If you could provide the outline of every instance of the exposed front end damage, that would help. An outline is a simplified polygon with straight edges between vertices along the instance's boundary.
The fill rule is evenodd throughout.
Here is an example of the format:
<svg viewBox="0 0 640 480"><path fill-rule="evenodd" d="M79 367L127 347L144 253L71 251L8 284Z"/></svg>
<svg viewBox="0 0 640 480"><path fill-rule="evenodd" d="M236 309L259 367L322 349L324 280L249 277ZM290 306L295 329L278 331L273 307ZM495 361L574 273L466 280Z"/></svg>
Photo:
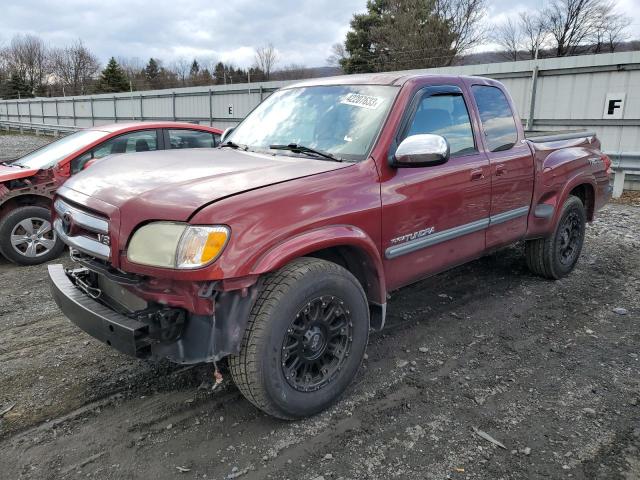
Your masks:
<svg viewBox="0 0 640 480"><path fill-rule="evenodd" d="M228 355L238 352L250 311L258 291L258 282L235 290L225 290L221 281L197 284L199 301L209 305L209 313L198 313L183 308L180 303L171 301L184 286L180 286L173 293L169 287L160 292L147 278L125 274L108 268L88 268L86 259L79 268L66 269L61 265L52 265L48 267L51 290L56 303L69 319L87 333L122 352L138 358L157 360L166 358L176 363L187 364L216 361Z"/></svg>
<svg viewBox="0 0 640 480"><path fill-rule="evenodd" d="M42 198L43 201L52 199L56 190L65 179L57 177L51 169L39 171L35 173L28 170L22 173L27 176L12 178L16 176L3 175L8 178L0 183L0 210L5 209L5 205L12 205L14 200L20 205L20 198L24 199L36 197ZM32 202L25 202L25 204L32 204ZM0 179L4 179L1 175Z"/></svg>

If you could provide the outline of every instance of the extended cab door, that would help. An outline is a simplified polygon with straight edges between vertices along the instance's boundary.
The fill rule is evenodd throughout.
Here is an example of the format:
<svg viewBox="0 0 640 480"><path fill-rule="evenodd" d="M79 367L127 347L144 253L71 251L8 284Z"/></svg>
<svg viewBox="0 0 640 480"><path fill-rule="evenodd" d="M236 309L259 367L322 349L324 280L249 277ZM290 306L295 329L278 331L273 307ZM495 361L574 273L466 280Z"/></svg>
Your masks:
<svg viewBox="0 0 640 480"><path fill-rule="evenodd" d="M486 233L487 248L494 248L513 243L525 235L527 228L527 220L532 198L534 178L533 158L529 147L522 141L524 137L522 127L507 96L503 90L489 80L485 81L474 79L471 90L480 119L483 131L483 142L491 167L491 196L490 223Z"/></svg>
<svg viewBox="0 0 640 480"><path fill-rule="evenodd" d="M481 255L485 248L485 231L488 221L490 202L489 161L476 140L477 123L469 113L468 103L461 85L426 86L417 92L410 103L395 140L396 146L407 136L425 133L439 134L449 141L451 154L449 161L443 165L414 168L388 168L392 171L383 177L381 188L382 210L382 247L388 287L391 290Z"/></svg>

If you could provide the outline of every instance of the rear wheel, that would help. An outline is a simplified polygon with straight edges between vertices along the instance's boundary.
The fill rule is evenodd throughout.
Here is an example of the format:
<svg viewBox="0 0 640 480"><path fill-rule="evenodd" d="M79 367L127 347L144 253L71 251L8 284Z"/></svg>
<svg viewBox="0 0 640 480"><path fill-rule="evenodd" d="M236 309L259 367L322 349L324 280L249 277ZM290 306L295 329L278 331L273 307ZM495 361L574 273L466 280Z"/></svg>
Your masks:
<svg viewBox="0 0 640 480"><path fill-rule="evenodd" d="M578 261L583 245L586 226L586 213L582 201L577 197L570 195L564 204L560 218L554 234L548 238L531 240L526 242L525 251L528 268L535 274L551 279L559 279L571 272Z"/></svg>
<svg viewBox="0 0 640 480"><path fill-rule="evenodd" d="M64 248L64 244L57 236L52 227L50 211L44 207L34 206L23 206L10 211L0 222L0 253L14 263L21 265L34 265L46 262L59 256Z"/></svg>
<svg viewBox="0 0 640 480"><path fill-rule="evenodd" d="M256 406L271 415L285 419L299 418L312 415L325 409L338 399L353 379L362 360L368 339L369 321L368 303L362 287L352 274L337 264L313 258L301 258L266 277L260 294L252 310L239 355L229 357L229 365L235 382L244 396Z"/></svg>

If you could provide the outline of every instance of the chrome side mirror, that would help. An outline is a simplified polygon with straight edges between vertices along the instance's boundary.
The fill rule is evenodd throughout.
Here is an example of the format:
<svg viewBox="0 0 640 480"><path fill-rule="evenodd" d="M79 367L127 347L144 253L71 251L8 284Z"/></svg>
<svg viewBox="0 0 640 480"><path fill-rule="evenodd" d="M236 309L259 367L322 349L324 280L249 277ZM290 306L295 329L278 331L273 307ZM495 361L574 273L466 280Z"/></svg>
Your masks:
<svg viewBox="0 0 640 480"><path fill-rule="evenodd" d="M224 144L229 135L235 130L235 127L227 127L229 128L225 129L220 138L220 143L221 145Z"/></svg>
<svg viewBox="0 0 640 480"><path fill-rule="evenodd" d="M410 136L404 139L398 147L392 159L391 166L400 167L422 167L440 165L448 161L450 153L450 148L446 139L440 135L430 134L419 134Z"/></svg>

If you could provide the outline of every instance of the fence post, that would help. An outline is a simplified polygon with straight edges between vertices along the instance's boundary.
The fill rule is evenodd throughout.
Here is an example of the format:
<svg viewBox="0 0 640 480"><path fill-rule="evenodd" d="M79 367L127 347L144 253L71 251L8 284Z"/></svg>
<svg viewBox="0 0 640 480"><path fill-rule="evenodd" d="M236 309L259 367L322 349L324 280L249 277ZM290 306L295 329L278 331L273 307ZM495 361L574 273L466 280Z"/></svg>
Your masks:
<svg viewBox="0 0 640 480"><path fill-rule="evenodd" d="M114 121L116 124L118 120L117 107L117 99L115 95L114 94L113 98L114 120Z"/></svg>
<svg viewBox="0 0 640 480"><path fill-rule="evenodd" d="M144 119L143 106L143 96L141 93L139 98L140 102L139 101L140 108L140 121L143 121Z"/></svg>
<svg viewBox="0 0 640 480"><path fill-rule="evenodd" d="M90 110L91 122L92 126L95 126L94 104L94 99L91 95L90 100Z"/></svg>
<svg viewBox="0 0 640 480"><path fill-rule="evenodd" d="M176 95L175 91L173 92L172 93L172 107L173 121L175 121L177 120L176 113Z"/></svg>
<svg viewBox="0 0 640 480"><path fill-rule="evenodd" d="M209 126L212 127L213 123L213 117L212 98L212 90L210 87L208 92L209 94Z"/></svg>
<svg viewBox="0 0 640 480"><path fill-rule="evenodd" d="M535 105L537 86L537 82L539 67L535 66L532 73L532 79L530 99L529 113L526 128L527 130L531 130L533 128L535 109Z"/></svg>
<svg viewBox="0 0 640 480"><path fill-rule="evenodd" d="M33 123L32 120L31 101L32 100L29 100L28 103L28 110L29 120L29 124L31 124Z"/></svg>
<svg viewBox="0 0 640 480"><path fill-rule="evenodd" d="M60 125L59 114L58 105L58 101L56 97L55 102L55 108L56 124L59 125Z"/></svg>
<svg viewBox="0 0 640 480"><path fill-rule="evenodd" d="M259 89L260 97L260 104L263 100L263 88L261 84Z"/></svg>
<svg viewBox="0 0 640 480"><path fill-rule="evenodd" d="M41 100L41 119L43 126L46 122L45 121L45 119L44 102L45 101Z"/></svg>
<svg viewBox="0 0 640 480"><path fill-rule="evenodd" d="M16 101L16 105L18 118L18 122L21 122L21 115L20 110L19 101Z"/></svg>
<svg viewBox="0 0 640 480"><path fill-rule="evenodd" d="M75 97L73 97L71 101L72 101L72 113L73 121L72 119L73 125L73 126L77 126L76 123L77 123L76 116L75 101Z"/></svg>

